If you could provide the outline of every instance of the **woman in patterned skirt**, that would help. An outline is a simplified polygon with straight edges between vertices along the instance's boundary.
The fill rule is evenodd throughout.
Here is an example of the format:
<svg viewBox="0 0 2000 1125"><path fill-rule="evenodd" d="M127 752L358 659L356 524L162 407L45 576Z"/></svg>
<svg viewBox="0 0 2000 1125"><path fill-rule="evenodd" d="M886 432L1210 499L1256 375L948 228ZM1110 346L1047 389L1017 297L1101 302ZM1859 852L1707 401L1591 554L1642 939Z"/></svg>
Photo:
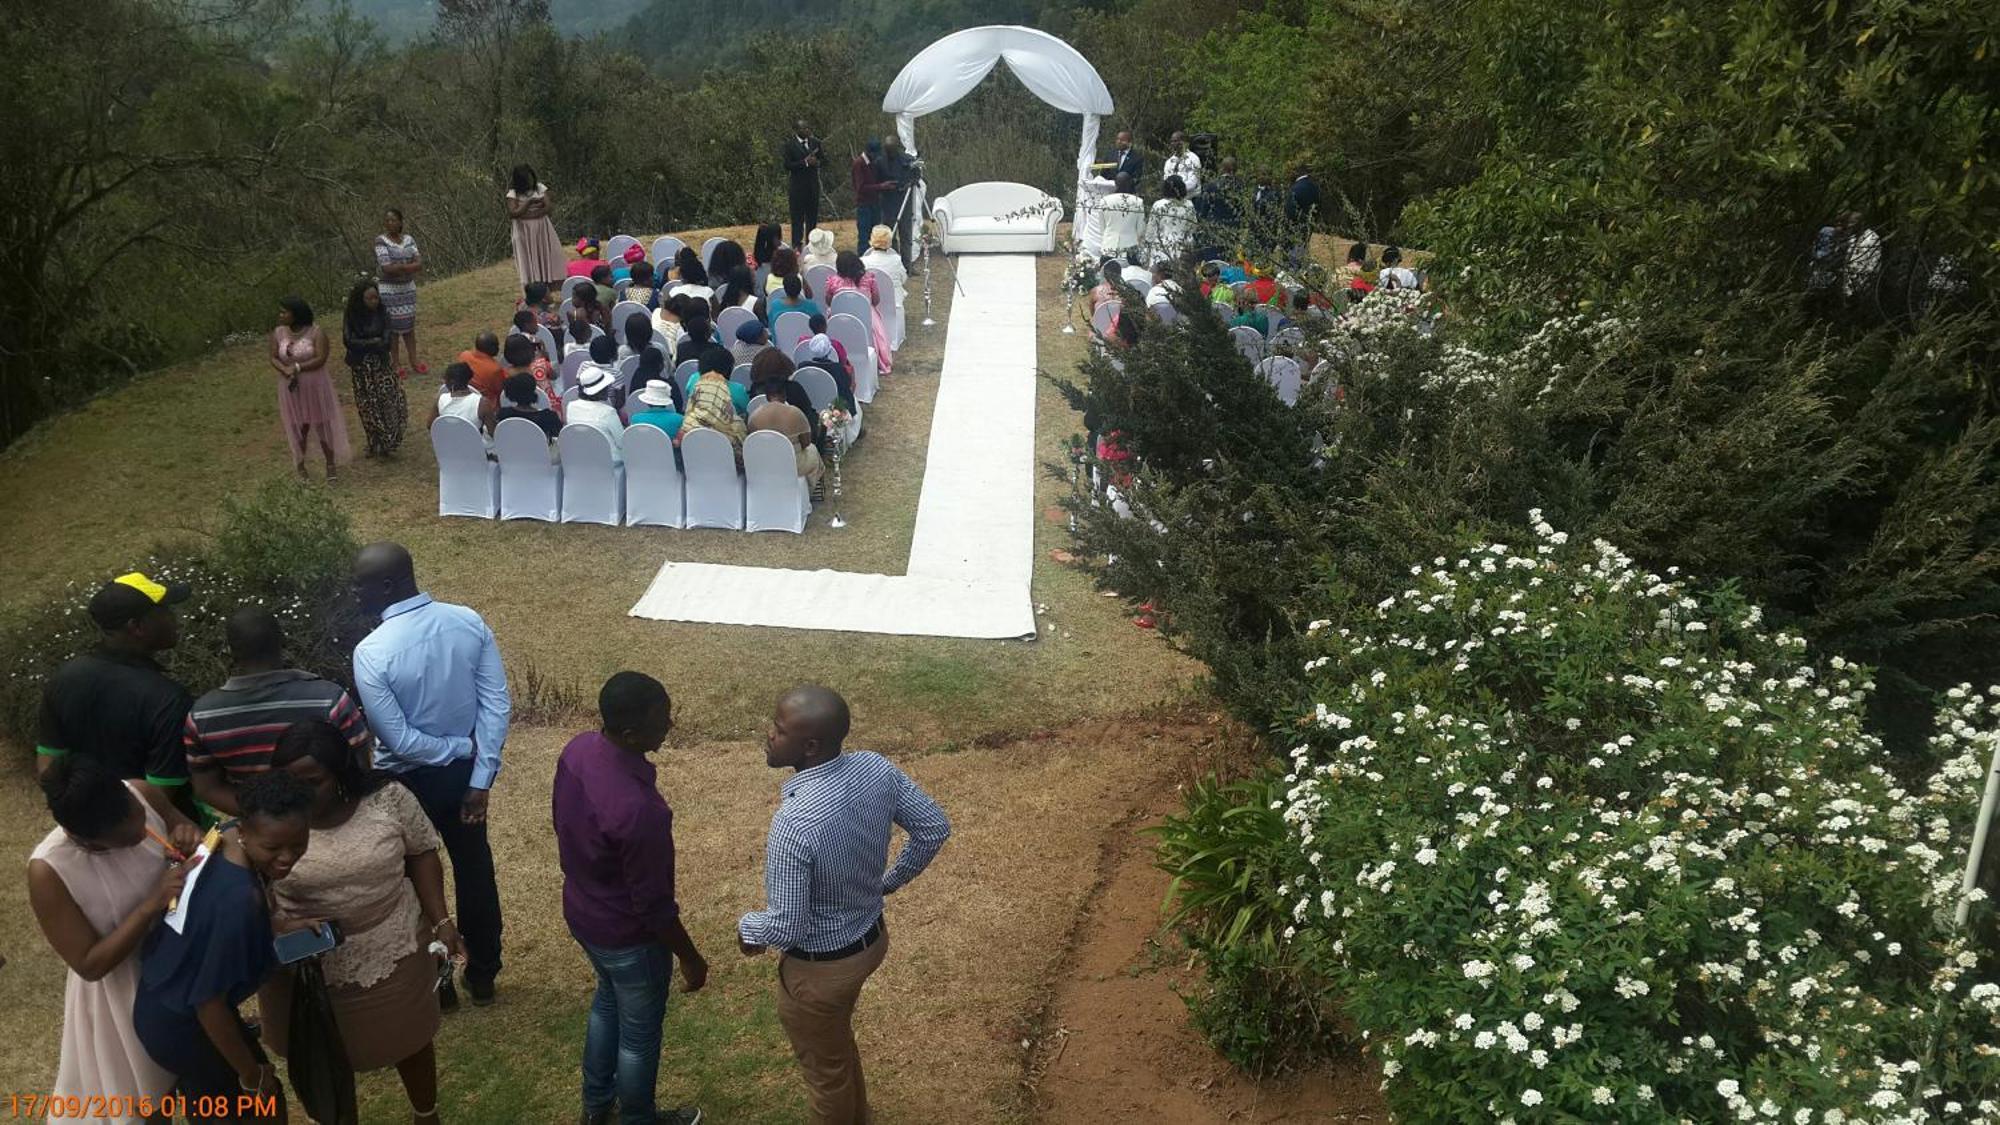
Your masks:
<svg viewBox="0 0 2000 1125"><path fill-rule="evenodd" d="M362 281L353 288L347 301L343 327L343 340L353 383L355 404L366 438L366 449L368 456L390 456L401 442L409 413L403 386L390 366L393 349L392 322L376 282Z"/></svg>
<svg viewBox="0 0 2000 1125"><path fill-rule="evenodd" d="M387 312L388 325L391 332L389 362L394 365L395 343L400 339L404 346L408 364L420 375L428 374L428 367L417 359L415 340L416 294L415 280L422 268L421 256L415 241L404 232L404 218L399 208L388 208L385 214L385 232L375 240L374 250L378 266L380 299Z"/></svg>

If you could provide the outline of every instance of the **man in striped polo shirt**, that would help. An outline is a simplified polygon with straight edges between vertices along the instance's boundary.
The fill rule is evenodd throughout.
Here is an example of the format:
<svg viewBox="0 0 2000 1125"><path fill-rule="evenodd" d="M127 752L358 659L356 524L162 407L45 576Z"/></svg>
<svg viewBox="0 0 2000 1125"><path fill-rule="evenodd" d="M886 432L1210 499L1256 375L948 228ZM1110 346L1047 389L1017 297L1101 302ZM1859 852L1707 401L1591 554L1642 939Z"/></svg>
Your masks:
<svg viewBox="0 0 2000 1125"><path fill-rule="evenodd" d="M225 633L232 660L232 674L223 686L197 698L185 722L183 742L196 798L230 815L237 815L236 786L248 777L267 771L275 743L287 727L301 721L324 719L339 729L367 767L371 737L354 701L342 686L306 671L285 667L283 630L275 615L262 608L241 608L225 622Z"/></svg>

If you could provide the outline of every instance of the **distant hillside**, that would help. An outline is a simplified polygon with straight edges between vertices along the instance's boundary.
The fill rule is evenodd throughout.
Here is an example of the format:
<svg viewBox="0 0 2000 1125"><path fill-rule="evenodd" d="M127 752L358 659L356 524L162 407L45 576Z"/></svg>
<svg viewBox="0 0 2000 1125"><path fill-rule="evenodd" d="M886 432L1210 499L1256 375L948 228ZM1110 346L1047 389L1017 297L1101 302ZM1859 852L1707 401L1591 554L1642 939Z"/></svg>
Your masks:
<svg viewBox="0 0 2000 1125"><path fill-rule="evenodd" d="M566 35L587 36L619 29L647 6L647 0L551 0L551 14L556 27ZM373 22L391 45L405 43L429 33L433 25L436 9L435 0L346 0L355 13ZM324 5L334 0L317 0Z"/></svg>

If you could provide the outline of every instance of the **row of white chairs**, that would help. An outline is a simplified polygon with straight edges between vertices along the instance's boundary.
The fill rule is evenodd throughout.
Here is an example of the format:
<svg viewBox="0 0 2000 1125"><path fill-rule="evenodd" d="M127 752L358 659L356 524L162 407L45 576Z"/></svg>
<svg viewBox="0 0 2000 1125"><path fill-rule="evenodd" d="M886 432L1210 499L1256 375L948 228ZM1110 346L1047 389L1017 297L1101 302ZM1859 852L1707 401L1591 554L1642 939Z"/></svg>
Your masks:
<svg viewBox="0 0 2000 1125"><path fill-rule="evenodd" d="M769 430L750 434L743 442L741 473L729 437L713 430L696 430L682 436L678 463L672 439L656 426L635 426L623 435L623 463L613 460L609 439L593 426L566 425L553 444L539 426L523 418L503 419L496 428L490 453L477 425L449 415L432 423L431 438L439 466L439 515L490 519L803 533L811 509L810 486L797 472L794 445L785 435Z"/></svg>

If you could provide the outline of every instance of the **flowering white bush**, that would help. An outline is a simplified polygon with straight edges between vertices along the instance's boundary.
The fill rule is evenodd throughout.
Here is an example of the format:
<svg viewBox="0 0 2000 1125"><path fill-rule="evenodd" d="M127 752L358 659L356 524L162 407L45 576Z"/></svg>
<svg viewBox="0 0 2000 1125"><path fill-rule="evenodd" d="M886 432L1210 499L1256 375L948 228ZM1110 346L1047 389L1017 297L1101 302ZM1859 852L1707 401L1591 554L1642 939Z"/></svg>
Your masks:
<svg viewBox="0 0 2000 1125"><path fill-rule="evenodd" d="M1942 766L1921 785L1900 781L1863 718L1872 684L1867 671L1839 660L1810 664L1802 638L1764 630L1759 611L1726 588L1698 597L1673 578L1642 572L1608 543L1573 543L1534 514L1535 542L1523 552L1496 543L1414 567L1402 593L1307 626L1322 647L1305 669L1313 695L1298 714L1283 816L1296 842L1297 867L1279 889L1292 914L1285 938L1331 979L1382 1062L1392 1105L1405 1119L1454 1122L1503 1120L1877 1122L2000 1119L2000 987L1949 923L1985 769L2000 733L2000 690L1954 689L1932 745Z"/></svg>

